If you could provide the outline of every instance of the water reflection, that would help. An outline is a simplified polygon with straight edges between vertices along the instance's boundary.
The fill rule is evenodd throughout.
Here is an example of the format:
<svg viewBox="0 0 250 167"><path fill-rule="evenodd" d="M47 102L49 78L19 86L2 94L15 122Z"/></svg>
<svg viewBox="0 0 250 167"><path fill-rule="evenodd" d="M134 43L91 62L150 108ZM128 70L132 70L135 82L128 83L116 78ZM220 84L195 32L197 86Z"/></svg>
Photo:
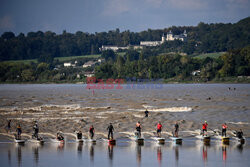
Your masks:
<svg viewBox="0 0 250 167"><path fill-rule="evenodd" d="M179 156L179 147L182 145L176 145L175 143L174 147L175 153L175 166L178 166Z"/></svg>
<svg viewBox="0 0 250 167"><path fill-rule="evenodd" d="M23 145L18 144L17 147L17 158L18 166L21 166L22 162L22 149Z"/></svg>
<svg viewBox="0 0 250 167"><path fill-rule="evenodd" d="M226 165L227 155L227 149L228 145L224 145L223 143L222 148L222 156L224 164L225 165Z"/></svg>
<svg viewBox="0 0 250 167"><path fill-rule="evenodd" d="M12 150L8 149L8 163L10 167L11 165L11 151Z"/></svg>
<svg viewBox="0 0 250 167"><path fill-rule="evenodd" d="M243 150L243 145L245 144L238 144L237 147L238 151L242 154Z"/></svg>
<svg viewBox="0 0 250 167"><path fill-rule="evenodd" d="M37 147L33 147L33 150L34 160L36 164L36 166L38 166L39 158L39 148Z"/></svg>
<svg viewBox="0 0 250 167"><path fill-rule="evenodd" d="M113 149L114 145L113 144L109 144L108 147L108 151L109 163L111 167L113 163Z"/></svg>
<svg viewBox="0 0 250 167"><path fill-rule="evenodd" d="M94 160L94 146L95 145L91 144L89 149L90 155L90 160L93 164Z"/></svg>
<svg viewBox="0 0 250 167"><path fill-rule="evenodd" d="M138 143L136 147L137 152L136 156L137 154L136 158L137 156L137 162L138 166L141 166L141 149L142 145L138 145Z"/></svg>
<svg viewBox="0 0 250 167"><path fill-rule="evenodd" d="M157 154L158 166L161 166L162 158L162 151L160 146L158 147L157 148Z"/></svg>
<svg viewBox="0 0 250 167"><path fill-rule="evenodd" d="M83 144L84 143L80 142L79 141L77 149L78 157L81 158L82 156L82 152Z"/></svg>
<svg viewBox="0 0 250 167"><path fill-rule="evenodd" d="M4 156L0 157L1 166L42 166L48 166L52 163L57 162L59 166L63 167L72 162L72 167L82 164L84 166L101 166L106 167L117 166L114 164L129 164L126 166L135 166L139 167L148 164L159 167L167 165L172 166L180 166L182 165L191 166L194 161L196 166L224 166L228 165L239 166L248 166L245 164L249 163L247 156L249 156L249 147L243 147L248 144L242 145L238 144L232 145L222 145L221 142L214 145L212 142L211 146L201 143L199 146L198 143L192 144L188 144L184 143L182 146L174 144L166 145L162 146L156 145L149 146L147 142L144 147L135 143L132 145L119 145L98 144L94 145L89 143L73 143L59 144L59 143L40 145L26 144L24 148L22 145L15 145L11 144L8 146L4 145L0 146L0 152L4 154ZM128 162L127 159L134 160ZM244 158L244 162L240 160ZM229 157L235 157L232 159ZM63 154L59 153L63 152Z"/></svg>
<svg viewBox="0 0 250 167"><path fill-rule="evenodd" d="M203 145L202 149L202 153L203 157L202 155L203 158L204 166L207 166L207 159L208 161L207 156L208 155L207 152L208 146L207 145Z"/></svg>

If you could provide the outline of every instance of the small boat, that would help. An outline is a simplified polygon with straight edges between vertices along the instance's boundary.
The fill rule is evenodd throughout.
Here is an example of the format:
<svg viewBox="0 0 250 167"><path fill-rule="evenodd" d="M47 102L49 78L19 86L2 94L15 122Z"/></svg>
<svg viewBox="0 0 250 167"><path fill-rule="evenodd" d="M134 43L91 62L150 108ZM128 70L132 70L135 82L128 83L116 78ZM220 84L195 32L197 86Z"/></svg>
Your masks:
<svg viewBox="0 0 250 167"><path fill-rule="evenodd" d="M157 137L153 137L154 141L155 140L160 144L164 144L165 142L165 138Z"/></svg>
<svg viewBox="0 0 250 167"><path fill-rule="evenodd" d="M182 142L182 138L178 137L170 137L171 140L177 144L181 144Z"/></svg>
<svg viewBox="0 0 250 167"><path fill-rule="evenodd" d="M14 139L14 142L20 144L24 144L25 142L25 140L19 139Z"/></svg>

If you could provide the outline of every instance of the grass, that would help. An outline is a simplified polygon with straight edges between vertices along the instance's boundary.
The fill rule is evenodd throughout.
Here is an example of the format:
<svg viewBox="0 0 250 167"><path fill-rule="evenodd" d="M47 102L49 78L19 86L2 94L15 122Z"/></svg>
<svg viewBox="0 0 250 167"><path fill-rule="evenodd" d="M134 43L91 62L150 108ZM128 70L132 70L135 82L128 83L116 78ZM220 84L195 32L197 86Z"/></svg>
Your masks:
<svg viewBox="0 0 250 167"><path fill-rule="evenodd" d="M213 53L208 53L196 55L192 55L193 58L202 59L204 59L208 57L213 58L218 58L226 52L215 52Z"/></svg>
<svg viewBox="0 0 250 167"><path fill-rule="evenodd" d="M87 55L77 56L63 57L57 57L53 59L60 61L58 62L70 61L75 59L84 58L97 58L101 57L101 54L97 54L95 55Z"/></svg>
<svg viewBox="0 0 250 167"><path fill-rule="evenodd" d="M101 57L101 54L97 54L95 55L86 55L78 56L62 57L57 57L53 59L55 60L59 60L57 61L61 62L69 61L81 58L97 58ZM3 61L5 63L17 63L30 64L32 62L37 63L37 59L29 59L27 60L17 60Z"/></svg>

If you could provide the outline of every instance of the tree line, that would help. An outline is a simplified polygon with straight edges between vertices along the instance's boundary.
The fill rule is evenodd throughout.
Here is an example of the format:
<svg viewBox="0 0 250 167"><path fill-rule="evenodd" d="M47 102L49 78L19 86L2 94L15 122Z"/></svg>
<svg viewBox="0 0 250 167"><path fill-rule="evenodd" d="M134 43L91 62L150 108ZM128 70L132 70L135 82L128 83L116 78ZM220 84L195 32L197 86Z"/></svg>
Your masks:
<svg viewBox="0 0 250 167"><path fill-rule="evenodd" d="M69 33L65 31L60 35L50 31L44 32L40 31L34 32L30 32L26 35L22 33L16 35L12 32L6 32L1 35L0 40L0 61L11 60L40 59L41 61L48 60L52 61L54 57L63 57L85 55L100 53L99 48L103 45L115 45L120 46L135 45L139 45L140 41L160 41L163 33L166 34L171 30L175 34L179 34L186 30L188 34L188 38L187 42L175 41L167 42L162 45L155 48L159 52L183 52L188 54L216 52L242 48L250 43L250 33L249 29L250 25L250 16L234 24L225 24L221 23L215 24L206 24L201 22L196 26L187 26L179 27L173 26L168 28L156 30L148 29L147 31L137 32L124 31L122 32L118 29L112 31L95 33L93 34L79 31L75 33Z"/></svg>
<svg viewBox="0 0 250 167"><path fill-rule="evenodd" d="M140 52L134 50L130 50L123 56L116 55L113 51L106 51L102 53L102 57L106 59L106 62L95 68L95 75L97 79L120 78L126 78L147 79L153 80L158 79L169 79L173 78L179 81L199 81L204 82L227 77L250 76L250 44L249 46L239 49L232 50L227 52L218 58L212 58L208 57L204 59L199 59L186 55L181 55L174 53L170 53L158 54L153 51L149 49L146 49ZM199 71L199 74L192 74L193 71Z"/></svg>

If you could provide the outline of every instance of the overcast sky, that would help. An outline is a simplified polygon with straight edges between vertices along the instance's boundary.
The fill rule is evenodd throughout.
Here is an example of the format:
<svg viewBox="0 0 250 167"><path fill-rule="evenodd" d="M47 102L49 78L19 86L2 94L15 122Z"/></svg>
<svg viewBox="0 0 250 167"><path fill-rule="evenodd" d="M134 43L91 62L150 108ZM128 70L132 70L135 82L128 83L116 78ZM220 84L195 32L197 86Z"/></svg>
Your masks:
<svg viewBox="0 0 250 167"><path fill-rule="evenodd" d="M21 32L26 33L32 31L52 31L61 34L63 30L74 33L77 31L90 32L88 33L101 32L111 30L118 28L122 31L126 30L137 31L147 30L148 28L155 29L160 29L169 27L173 25L177 26L192 25L196 25L200 22L211 23L216 23L220 22L227 23L234 23L246 17L250 16L250 0L0 0L0 34L6 31L11 31L18 35Z"/></svg>

